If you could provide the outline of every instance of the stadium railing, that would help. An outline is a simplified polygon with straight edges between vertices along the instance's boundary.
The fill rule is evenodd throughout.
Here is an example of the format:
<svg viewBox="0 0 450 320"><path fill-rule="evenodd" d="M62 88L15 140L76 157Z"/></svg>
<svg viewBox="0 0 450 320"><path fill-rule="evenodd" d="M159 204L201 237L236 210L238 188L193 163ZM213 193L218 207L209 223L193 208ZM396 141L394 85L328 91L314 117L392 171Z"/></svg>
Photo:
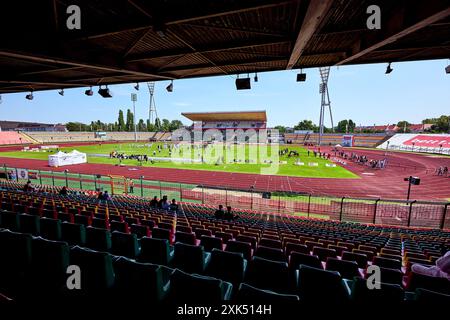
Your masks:
<svg viewBox="0 0 450 320"><path fill-rule="evenodd" d="M150 180L141 177L133 180L133 190L128 189L128 196L149 198L167 196L169 200L206 204L216 206L220 204L236 208L253 210L261 212L282 215L291 215L308 218L326 219L349 222L355 222L410 227L420 227L444 229L450 229L450 203L433 201L378 199L371 198L341 197L279 191L275 192L252 189L248 190L202 185ZM25 184L28 179L35 185L51 186L59 188L65 186L73 189L93 192L98 191L107 191L112 194L111 181L110 176L81 174L79 173L22 169L3 166L0 170L0 179L14 181L20 184Z"/></svg>

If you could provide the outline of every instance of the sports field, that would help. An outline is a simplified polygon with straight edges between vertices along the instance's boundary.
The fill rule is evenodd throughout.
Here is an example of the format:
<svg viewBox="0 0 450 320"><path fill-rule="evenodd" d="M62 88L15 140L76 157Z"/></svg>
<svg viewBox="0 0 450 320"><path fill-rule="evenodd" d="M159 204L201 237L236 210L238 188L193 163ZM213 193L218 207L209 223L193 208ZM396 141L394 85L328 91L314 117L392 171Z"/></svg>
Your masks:
<svg viewBox="0 0 450 320"><path fill-rule="evenodd" d="M314 156L312 150L308 156L307 149L300 147L282 146L278 147L251 145L225 145L220 144L210 145L205 148L184 144L174 148L172 144L156 143L119 143L115 144L100 144L61 148L60 151L69 152L75 149L88 155L88 163L109 164L118 164L135 166L139 165L151 167L186 169L244 173L267 174L286 176L330 178L359 178L355 174L337 165L333 167L331 161ZM50 151L16 151L0 152L0 157L5 157L47 160L49 155L54 154L56 150ZM111 152L127 155L147 155L149 160L141 163L135 159L119 159L110 157ZM289 152L294 151L299 155L278 155L278 151L288 147ZM160 158L153 161L150 158ZM296 162L302 164L296 166Z"/></svg>

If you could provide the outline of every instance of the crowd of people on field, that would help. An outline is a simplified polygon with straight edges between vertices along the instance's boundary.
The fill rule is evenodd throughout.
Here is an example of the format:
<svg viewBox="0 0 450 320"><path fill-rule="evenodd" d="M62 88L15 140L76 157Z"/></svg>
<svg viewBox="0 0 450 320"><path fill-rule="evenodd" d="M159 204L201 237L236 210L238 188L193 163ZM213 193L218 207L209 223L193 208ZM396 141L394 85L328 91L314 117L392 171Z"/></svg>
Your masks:
<svg viewBox="0 0 450 320"><path fill-rule="evenodd" d="M446 166L441 166L437 168L436 169L436 174L439 176L443 176L447 177L448 175L448 167Z"/></svg>
<svg viewBox="0 0 450 320"><path fill-rule="evenodd" d="M149 160L147 155L142 155L136 154L128 155L124 153L118 153L117 151L113 151L109 153L110 158L115 158L121 160L129 159L148 162L148 160Z"/></svg>
<svg viewBox="0 0 450 320"><path fill-rule="evenodd" d="M386 158L382 159L370 159L365 155L361 155L353 152L349 154L341 150L342 151L335 150L335 154L344 159L352 161L358 164L369 166L369 167L374 169L377 168L381 169L385 168L387 164L387 160Z"/></svg>

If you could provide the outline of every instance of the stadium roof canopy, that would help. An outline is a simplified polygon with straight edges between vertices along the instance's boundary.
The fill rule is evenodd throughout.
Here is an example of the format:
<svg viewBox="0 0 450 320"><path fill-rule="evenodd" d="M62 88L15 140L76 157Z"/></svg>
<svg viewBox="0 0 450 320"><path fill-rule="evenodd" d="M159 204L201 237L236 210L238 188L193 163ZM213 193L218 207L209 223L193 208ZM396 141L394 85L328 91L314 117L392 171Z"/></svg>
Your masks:
<svg viewBox="0 0 450 320"><path fill-rule="evenodd" d="M199 112L193 113L182 113L182 115L189 119L193 121L259 121L266 122L267 120L266 111L243 111L241 112L209 112L203 113Z"/></svg>
<svg viewBox="0 0 450 320"><path fill-rule="evenodd" d="M448 0L408 1L378 0L288 0L284 1L266 0L119 0L82 0L6 1L0 3L0 93L80 87L108 84L164 80L326 66L448 58L450 47L450 8ZM368 18L367 7L375 4L381 8L381 30L368 30L366 23ZM69 5L78 5L81 10L81 30L67 29L68 10Z"/></svg>

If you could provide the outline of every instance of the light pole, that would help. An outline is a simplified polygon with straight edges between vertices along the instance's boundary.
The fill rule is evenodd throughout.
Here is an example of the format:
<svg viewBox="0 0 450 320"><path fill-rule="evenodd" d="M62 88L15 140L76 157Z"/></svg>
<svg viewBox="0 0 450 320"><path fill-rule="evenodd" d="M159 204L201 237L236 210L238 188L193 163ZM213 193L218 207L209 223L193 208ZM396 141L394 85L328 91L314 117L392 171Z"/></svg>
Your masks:
<svg viewBox="0 0 450 320"><path fill-rule="evenodd" d="M131 100L133 103L133 120L134 132L135 142L137 142L137 138L136 121L135 104L135 103L137 100L137 94L133 93L131 93Z"/></svg>
<svg viewBox="0 0 450 320"><path fill-rule="evenodd" d="M408 202L410 198L411 186L412 185L420 185L420 178L418 177L409 176L408 178L403 178L405 179L403 180L408 182L407 200Z"/></svg>

